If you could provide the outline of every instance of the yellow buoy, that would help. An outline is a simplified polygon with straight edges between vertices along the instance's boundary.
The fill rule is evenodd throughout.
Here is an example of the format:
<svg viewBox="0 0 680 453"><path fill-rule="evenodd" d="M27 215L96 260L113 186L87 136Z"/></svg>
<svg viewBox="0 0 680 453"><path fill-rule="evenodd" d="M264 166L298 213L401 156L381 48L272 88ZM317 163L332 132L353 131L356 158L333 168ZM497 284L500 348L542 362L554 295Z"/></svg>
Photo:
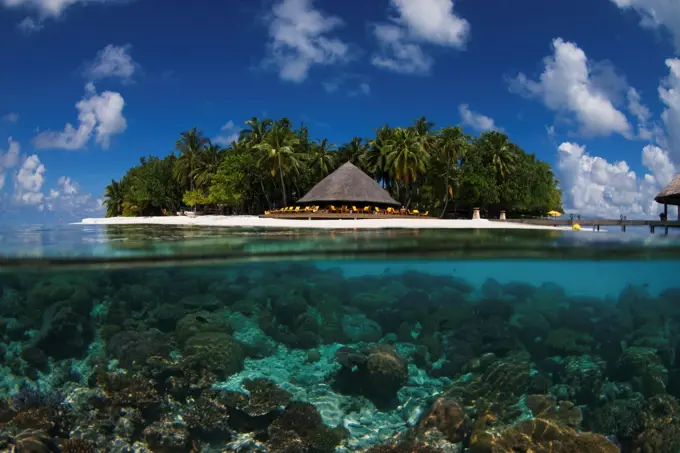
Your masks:
<svg viewBox="0 0 680 453"><path fill-rule="evenodd" d="M581 226L577 223L572 225L572 230L577 231L581 231Z"/></svg>

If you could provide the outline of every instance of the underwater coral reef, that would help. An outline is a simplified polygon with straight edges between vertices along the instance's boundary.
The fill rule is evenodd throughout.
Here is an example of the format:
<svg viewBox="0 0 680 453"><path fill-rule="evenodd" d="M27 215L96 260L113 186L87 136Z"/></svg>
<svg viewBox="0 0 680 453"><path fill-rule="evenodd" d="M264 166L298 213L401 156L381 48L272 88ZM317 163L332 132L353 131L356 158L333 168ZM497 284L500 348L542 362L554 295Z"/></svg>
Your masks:
<svg viewBox="0 0 680 453"><path fill-rule="evenodd" d="M628 286L616 298L600 299L570 295L568 289L549 282L537 287L523 282L502 284L490 278L480 287L456 277L416 272L348 277L339 269L317 267L314 263L296 262L182 268L87 270L75 272L0 272L0 452L137 453L211 452L312 453L349 452L392 453L530 453L677 453L680 449L680 353L677 347L680 331L680 287L650 295L647 288Z"/></svg>

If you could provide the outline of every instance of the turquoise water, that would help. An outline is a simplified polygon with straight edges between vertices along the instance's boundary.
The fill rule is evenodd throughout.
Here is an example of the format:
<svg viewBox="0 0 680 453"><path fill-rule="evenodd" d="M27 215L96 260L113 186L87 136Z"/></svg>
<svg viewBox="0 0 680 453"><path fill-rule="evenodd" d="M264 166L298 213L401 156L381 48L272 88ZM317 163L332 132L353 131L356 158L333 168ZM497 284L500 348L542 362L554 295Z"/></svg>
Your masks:
<svg viewBox="0 0 680 453"><path fill-rule="evenodd" d="M627 452L680 452L680 419L676 404L680 393L680 243L672 237L542 231L281 231L178 228L66 226L58 229L36 227L0 231L0 451L221 452Z"/></svg>

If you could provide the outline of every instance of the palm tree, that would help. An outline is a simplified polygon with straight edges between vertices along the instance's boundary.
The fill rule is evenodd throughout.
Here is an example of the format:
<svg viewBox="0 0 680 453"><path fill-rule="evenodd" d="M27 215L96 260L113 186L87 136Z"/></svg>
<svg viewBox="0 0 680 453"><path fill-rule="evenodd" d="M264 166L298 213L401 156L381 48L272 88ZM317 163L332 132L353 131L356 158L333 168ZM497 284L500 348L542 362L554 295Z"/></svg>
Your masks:
<svg viewBox="0 0 680 453"><path fill-rule="evenodd" d="M489 153L493 166L502 181L512 172L516 157L516 151L509 139L505 134L497 131L486 132L481 134L479 139L479 143L483 150Z"/></svg>
<svg viewBox="0 0 680 453"><path fill-rule="evenodd" d="M413 127L418 135L422 137L430 135L435 124L435 123L427 120L425 116L422 116L414 122Z"/></svg>
<svg viewBox="0 0 680 453"><path fill-rule="evenodd" d="M368 143L364 142L363 138L355 137L350 142L341 146L338 152L339 158L339 162L350 162L356 165L360 165L361 163L362 156L368 151L369 147Z"/></svg>
<svg viewBox="0 0 680 453"><path fill-rule="evenodd" d="M365 153L361 156L362 167L367 170L382 184L390 188L392 183L392 179L389 170L387 161L386 146L392 135L393 131L388 124L376 130L376 138L368 142L368 148Z"/></svg>
<svg viewBox="0 0 680 453"><path fill-rule="evenodd" d="M122 214L123 210L124 192L122 184L114 180L112 180L110 185L106 185L104 197L105 197L104 204L106 208L106 217L116 217Z"/></svg>
<svg viewBox="0 0 680 453"><path fill-rule="evenodd" d="M175 174L177 181L185 186L189 185L189 190L194 190L195 179L194 170L196 167L200 152L209 144L209 140L206 138L195 127L190 130L182 133L179 140L176 141L175 147L181 153L176 163Z"/></svg>
<svg viewBox="0 0 680 453"><path fill-rule="evenodd" d="M297 169L299 166L299 160L295 148L299 143L299 138L288 128L278 122L274 126L265 136L262 142L254 147L264 152L262 157L260 163L269 166L272 176L275 176L278 170L280 179L284 205L287 205L287 199L285 182L284 177L284 169L291 168Z"/></svg>
<svg viewBox="0 0 680 453"><path fill-rule="evenodd" d="M272 119L265 119L261 121L256 117L251 118L244 123L249 127L240 132L239 137L239 141L243 141L250 146L253 147L261 143L265 136L272 126Z"/></svg>
<svg viewBox="0 0 680 453"><path fill-rule="evenodd" d="M398 128L393 130L392 136L388 140L385 145L386 160L389 171L397 181L404 183L409 195L413 184L420 176L424 174L429 158L429 154L424 147L423 140L413 128Z"/></svg>
<svg viewBox="0 0 680 453"><path fill-rule="evenodd" d="M460 160L465 156L470 144L470 137L464 133L460 126L450 127L451 126L442 129L436 139L434 147L436 163L435 168L439 169L441 173L436 176L443 180L445 193L443 207L441 217L445 215L450 198L454 193L453 187L451 181L458 166Z"/></svg>
<svg viewBox="0 0 680 453"><path fill-rule="evenodd" d="M204 188L209 185L212 178L217 172L220 161L220 155L223 150L219 145L209 143L205 148L199 151L195 162L195 166L191 173L197 188Z"/></svg>
<svg viewBox="0 0 680 453"><path fill-rule="evenodd" d="M323 139L318 143L312 143L312 151L309 163L311 169L319 180L324 177L335 167L336 161L336 152L335 154L336 145L332 144L329 144L327 139Z"/></svg>

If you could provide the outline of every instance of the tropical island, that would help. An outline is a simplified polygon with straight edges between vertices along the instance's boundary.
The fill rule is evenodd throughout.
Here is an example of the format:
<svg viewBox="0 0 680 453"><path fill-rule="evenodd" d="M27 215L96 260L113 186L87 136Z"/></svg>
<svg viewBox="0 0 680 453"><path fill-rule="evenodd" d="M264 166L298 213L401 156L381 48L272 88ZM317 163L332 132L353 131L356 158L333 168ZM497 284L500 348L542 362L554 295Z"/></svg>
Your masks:
<svg viewBox="0 0 680 453"><path fill-rule="evenodd" d="M295 128L288 118L273 120L253 118L247 121L237 140L225 148L213 143L195 127L181 134L175 145L175 151L164 157L150 156L141 158L139 164L129 169L120 180L110 182L105 191L106 217L126 217L174 215L186 205L203 214L255 215L292 205L320 181L345 163L350 162L369 175L406 209L429 212L431 216L469 218L473 207L481 208L484 216L497 217L500 211L506 211L509 217L542 216L549 211L561 211L561 192L551 166L524 150L499 131L486 132L476 137L468 134L459 126L436 128L423 116L408 127L381 126L370 138L357 137L338 147L325 139L312 139L306 125Z"/></svg>

